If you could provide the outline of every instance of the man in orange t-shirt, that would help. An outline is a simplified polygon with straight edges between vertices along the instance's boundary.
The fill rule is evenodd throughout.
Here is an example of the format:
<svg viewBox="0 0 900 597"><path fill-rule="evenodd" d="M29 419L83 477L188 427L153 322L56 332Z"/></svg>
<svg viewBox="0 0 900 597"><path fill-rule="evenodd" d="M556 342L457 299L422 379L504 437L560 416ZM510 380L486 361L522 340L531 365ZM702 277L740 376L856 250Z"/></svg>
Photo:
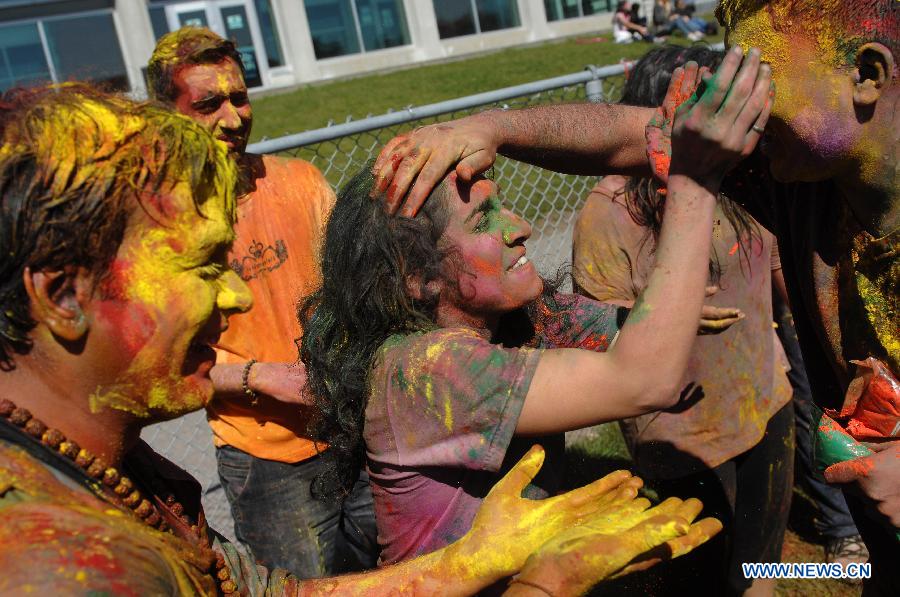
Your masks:
<svg viewBox="0 0 900 597"><path fill-rule="evenodd" d="M249 546L258 561L270 568L286 568L304 579L374 567L378 559L372 496L365 472L342 505L327 504L311 497L310 485L321 469L320 449L309 437L307 427L313 409L300 396L306 380L295 342L301 332L295 313L297 300L319 285L317 251L326 220L335 200L331 187L317 168L303 160L245 153L252 117L240 56L233 44L205 28L187 27L161 37L147 67L152 95L202 124L228 146L242 168L242 186L237 208L236 238L228 256L229 264L251 288L256 308L231 318L218 343L218 363L211 373L217 397L206 407L217 450L218 470L234 516L236 537Z"/></svg>

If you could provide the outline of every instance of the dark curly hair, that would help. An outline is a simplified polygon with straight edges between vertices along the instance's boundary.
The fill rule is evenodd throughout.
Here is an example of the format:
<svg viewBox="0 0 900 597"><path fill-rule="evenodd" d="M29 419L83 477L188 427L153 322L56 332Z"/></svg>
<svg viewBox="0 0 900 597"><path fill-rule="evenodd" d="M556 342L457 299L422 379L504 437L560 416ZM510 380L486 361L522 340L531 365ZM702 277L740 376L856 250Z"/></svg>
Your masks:
<svg viewBox="0 0 900 597"><path fill-rule="evenodd" d="M355 481L364 461L362 430L368 393L367 379L375 353L389 336L434 329L438 294L429 290L429 283L446 277L448 252L439 248L437 243L446 228L445 185L438 185L415 218L392 217L383 209L383 200L369 198L374 184L370 162L341 189L328 223L321 253L321 270L324 274L321 287L301 303L297 313L304 331L299 350L308 375L307 390L312 393L319 413L310 431L315 439L329 443L322 455L327 469L314 483L313 492L319 498L344 497ZM420 288L414 299L407 290L413 284Z"/></svg>
<svg viewBox="0 0 900 597"><path fill-rule="evenodd" d="M677 67L691 61L715 71L725 54L721 51L714 50L704 45L695 45L689 47L665 46L654 48L638 61L627 80L620 103L646 107L656 107L661 105L667 92L672 73ZM654 248L661 230L665 196L659 194L660 184L655 179L633 177L628 180L623 191L626 208L633 222L648 230L644 242L652 241ZM720 194L718 198L719 206L736 233L741 259L741 268L750 264L748 252L754 238L759 239L761 235L758 225L740 206ZM718 285L723 273L718 255L712 253L709 264L709 281Z"/></svg>

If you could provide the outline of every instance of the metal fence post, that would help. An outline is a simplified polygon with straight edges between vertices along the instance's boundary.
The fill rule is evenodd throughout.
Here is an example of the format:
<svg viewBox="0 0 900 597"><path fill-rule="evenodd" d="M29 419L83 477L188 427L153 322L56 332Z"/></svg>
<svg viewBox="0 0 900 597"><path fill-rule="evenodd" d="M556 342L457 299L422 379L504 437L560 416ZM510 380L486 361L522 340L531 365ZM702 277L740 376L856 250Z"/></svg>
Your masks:
<svg viewBox="0 0 900 597"><path fill-rule="evenodd" d="M597 67L593 65L589 65L584 68L591 72L592 78L585 82L585 90L586 98L589 102L598 103L604 101L604 93L602 77L599 75Z"/></svg>

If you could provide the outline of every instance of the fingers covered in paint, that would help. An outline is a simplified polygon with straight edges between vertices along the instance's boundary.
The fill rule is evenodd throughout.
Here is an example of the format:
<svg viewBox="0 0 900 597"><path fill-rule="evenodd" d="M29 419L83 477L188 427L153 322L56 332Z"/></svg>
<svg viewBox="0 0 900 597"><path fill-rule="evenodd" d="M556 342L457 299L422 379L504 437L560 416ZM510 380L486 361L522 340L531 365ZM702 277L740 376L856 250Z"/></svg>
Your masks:
<svg viewBox="0 0 900 597"><path fill-rule="evenodd" d="M414 217L433 189L446 175L449 171L455 169L459 178L466 182L491 167L495 159L498 145L494 135L495 129L492 117L487 113L457 120L426 126L392 139L382 150L375 162L373 172L376 182L373 192L376 196L383 194L386 208L391 214L399 211L401 216Z"/></svg>
<svg viewBox="0 0 900 597"><path fill-rule="evenodd" d="M716 113L722 108L743 61L743 52L739 46L733 46L726 54L719 67L714 74L709 75L705 78L706 88L698 103L703 105L704 109Z"/></svg>
<svg viewBox="0 0 900 597"><path fill-rule="evenodd" d="M689 529L687 522L672 515L657 515L616 533L602 533L582 524L564 531L551 539L529 558L517 579L528 585L541 587L545 592L556 596L581 595L599 582L624 571L634 560L640 560L641 564L630 567L629 571L648 567L662 559L661 554L649 554L667 541L687 533Z"/></svg>
<svg viewBox="0 0 900 597"><path fill-rule="evenodd" d="M672 74L665 98L646 128L647 151L652 173L659 180L665 184L668 179L672 151L671 144L672 129L677 110L688 101L693 101L693 95L703 73L708 73L707 69L697 69L695 62L688 62L685 66L676 68ZM665 194L665 189L661 189L660 193Z"/></svg>
<svg viewBox="0 0 900 597"><path fill-rule="evenodd" d="M539 445L534 445L529 450L510 470L501 480L496 483L489 493L487 499L496 494L509 494L518 495L530 483L540 470L543 464L545 457L545 450Z"/></svg>
<svg viewBox="0 0 900 597"><path fill-rule="evenodd" d="M689 531L684 535L671 539L666 542L670 552L670 558L679 557L691 552L692 550L706 542L722 530L723 526L721 522L715 518L705 518L695 523L691 524Z"/></svg>
<svg viewBox="0 0 900 597"><path fill-rule="evenodd" d="M633 477L630 472L623 470L619 470L611 473L602 478L587 485L551 499L558 500L563 499L569 504L573 506L580 506L594 501L599 497L609 497L611 500L615 495L611 490L622 487L624 482L629 482L624 488L633 488L635 492L642 485L642 481L638 478Z"/></svg>
<svg viewBox="0 0 900 597"><path fill-rule="evenodd" d="M731 326L745 318L744 313L738 308L718 307L704 304L701 310L700 320L698 328L698 334L703 335L707 335L718 334L730 328Z"/></svg>
<svg viewBox="0 0 900 597"><path fill-rule="evenodd" d="M725 97L717 111L718 118L722 120L725 125L736 122L742 114L755 86L760 65L760 51L754 47L740 63L740 67L733 79Z"/></svg>
<svg viewBox="0 0 900 597"><path fill-rule="evenodd" d="M825 479L830 483L849 485L854 491L865 496L870 512L900 530L900 485L897 481L900 477L900 440L888 441L884 447L874 454L833 464L824 471Z"/></svg>
<svg viewBox="0 0 900 597"><path fill-rule="evenodd" d="M384 192L391 180L405 153L404 145L410 142L409 134L403 134L395 137L387 142L377 157L373 165L372 171L376 179L375 192ZM388 173L384 171L390 163L390 169Z"/></svg>
<svg viewBox="0 0 900 597"><path fill-rule="evenodd" d="M522 491L540 470L544 459L544 450L535 445L490 491L483 502L468 533L455 544L454 553L459 554L461 567L474 558L483 558L486 553L502 554L502 561L494 562L493 567L504 575L513 574L522 566L527 557L553 536L583 521L601 517L598 512L612 512L605 517L612 517L621 508L630 506L629 512L641 513L647 506L636 508L632 504L642 483L626 471L618 471L583 488L543 500L522 498Z"/></svg>
<svg viewBox="0 0 900 597"><path fill-rule="evenodd" d="M696 102L691 102L678 111L673 128L671 172L686 175L711 191L716 190L725 174L749 151L747 133L767 107L772 75L768 67L760 68L758 49L751 50L750 56L741 63L742 56L739 49L733 49L726 56L716 74L706 80L706 88ZM754 146L758 138L751 141Z"/></svg>
<svg viewBox="0 0 900 597"><path fill-rule="evenodd" d="M702 507L697 500L671 499L649 510L628 527L612 533L601 532L591 525L578 525L555 536L530 558L517 579L528 585L536 586L552 595L581 595L601 580L617 577L648 568L661 561L687 553L710 538L721 529L721 523L714 519L706 519L695 524L690 524Z"/></svg>
<svg viewBox="0 0 900 597"><path fill-rule="evenodd" d="M673 115L683 104L691 99L700 81L701 70L696 62L688 61L683 67L679 67L673 72L664 102L664 109L667 114Z"/></svg>
<svg viewBox="0 0 900 597"><path fill-rule="evenodd" d="M432 150L427 146L414 146L399 164L385 193L386 203L389 213L395 213L402 207L411 207L403 204L407 190L416 178L423 167L428 161L431 156ZM416 213L421 205L415 205L413 209Z"/></svg>

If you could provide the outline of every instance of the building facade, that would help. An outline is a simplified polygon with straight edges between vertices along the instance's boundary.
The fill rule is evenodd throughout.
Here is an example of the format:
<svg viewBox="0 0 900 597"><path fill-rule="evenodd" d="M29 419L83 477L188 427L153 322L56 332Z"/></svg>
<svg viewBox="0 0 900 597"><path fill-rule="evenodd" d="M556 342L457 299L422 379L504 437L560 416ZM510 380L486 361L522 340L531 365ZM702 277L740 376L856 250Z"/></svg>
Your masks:
<svg viewBox="0 0 900 597"><path fill-rule="evenodd" d="M146 93L145 66L160 35L185 25L205 25L236 42L244 60L248 85L255 90L276 89L306 83L567 36L609 29L614 0L0 0L0 90L38 82L86 79L141 96Z"/></svg>

